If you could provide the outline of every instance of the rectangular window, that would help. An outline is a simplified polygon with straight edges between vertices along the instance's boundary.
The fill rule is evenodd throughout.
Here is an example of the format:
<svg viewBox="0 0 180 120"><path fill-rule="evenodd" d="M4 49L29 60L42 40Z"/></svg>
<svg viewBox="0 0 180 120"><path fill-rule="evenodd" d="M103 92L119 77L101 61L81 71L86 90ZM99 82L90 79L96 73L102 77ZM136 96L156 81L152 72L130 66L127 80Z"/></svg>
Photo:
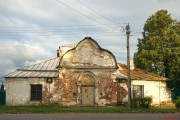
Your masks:
<svg viewBox="0 0 180 120"><path fill-rule="evenodd" d="M133 85L133 98L142 97L144 97L144 85Z"/></svg>
<svg viewBox="0 0 180 120"><path fill-rule="evenodd" d="M31 84L31 101L38 101L42 100L42 85L38 84Z"/></svg>

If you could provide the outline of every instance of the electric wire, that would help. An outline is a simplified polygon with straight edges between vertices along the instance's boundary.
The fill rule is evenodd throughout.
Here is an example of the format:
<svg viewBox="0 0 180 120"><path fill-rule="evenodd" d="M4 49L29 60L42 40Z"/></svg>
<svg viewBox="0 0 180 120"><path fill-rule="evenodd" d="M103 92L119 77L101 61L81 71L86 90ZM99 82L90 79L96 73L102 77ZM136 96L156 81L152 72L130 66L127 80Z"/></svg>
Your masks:
<svg viewBox="0 0 180 120"><path fill-rule="evenodd" d="M83 3L78 0L75 0L84 6L91 10L95 13L107 20L117 26L122 28L123 29L125 28L121 26L119 26L119 25L115 23L111 20L106 17L98 12L94 9ZM124 24L125 24L125 23L124 22Z"/></svg>
<svg viewBox="0 0 180 120"><path fill-rule="evenodd" d="M63 2L59 0L55 0L58 2L71 9L84 16L100 24L105 26L116 30L121 31L121 30L108 25L97 20L93 18L88 16L89 15L84 14L76 9Z"/></svg>
<svg viewBox="0 0 180 120"><path fill-rule="evenodd" d="M1 38L3 36L17 36L15 35L16 33L18 37L19 34L38 34L39 32L39 35L44 36L44 35L40 35L44 33L45 35L45 36L52 34L66 35L81 34L85 32L88 32L88 34L100 34L104 33L105 35L108 34L116 34L117 32L118 31L111 32L113 31L108 31L110 30L106 28L108 27L102 27L98 29L99 28L93 27L85 27L81 28L77 27L74 28L74 27L69 28L70 26L67 27L67 26L63 28L59 28L59 25L57 29L54 25L53 27L50 26L49 25L47 29L46 27L41 28L33 27L1 27L0 30L0 34ZM51 27L50 29L49 27ZM50 34L47 34L48 33Z"/></svg>
<svg viewBox="0 0 180 120"><path fill-rule="evenodd" d="M86 34L82 32L88 32L88 34L94 34L95 31L96 33L96 35L99 36L116 36L125 35L123 34L114 34L118 31L109 32L109 28L108 30L107 27L113 29L120 31L120 30L111 26L113 24L106 24L99 21L93 18L88 16L88 15L82 13L74 8L63 2L59 0L55 0L58 2L73 10L86 17L94 21L99 24L104 26L103 28L102 26L97 28L97 26L95 27L91 25L79 25L77 26L79 27L70 25L58 26L43 26L41 27L46 29L34 29L34 27L24 27L26 26L20 27L22 26L14 27L1 27L0 30L0 38L7 37L5 36L9 37L24 36L20 34L26 34L26 37L31 36L32 36L35 34L40 36L41 37L46 37L51 38L56 37L58 36L53 33L60 33L60 35L59 37L66 35L71 36L77 36L77 34L80 34L80 37L83 33L83 35ZM78 0L77 0L78 2L102 17L117 26L122 28L124 27L120 26L104 16L100 14L100 13L83 3ZM14 28L18 28L19 29L14 29ZM100 33L103 32L104 34ZM27 29L28 28L30 29Z"/></svg>

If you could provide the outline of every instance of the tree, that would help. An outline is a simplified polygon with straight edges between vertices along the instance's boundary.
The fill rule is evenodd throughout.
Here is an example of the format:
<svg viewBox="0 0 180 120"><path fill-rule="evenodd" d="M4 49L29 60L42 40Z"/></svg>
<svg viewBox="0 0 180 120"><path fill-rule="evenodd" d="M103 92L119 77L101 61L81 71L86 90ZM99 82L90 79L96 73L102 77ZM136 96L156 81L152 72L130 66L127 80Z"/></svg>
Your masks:
<svg viewBox="0 0 180 120"><path fill-rule="evenodd" d="M159 74L159 75L164 76L168 78L174 82L178 81L179 83L180 79L180 23L175 20L173 20L167 10L159 10L154 14L147 19L144 25L143 31L142 34L142 38L139 38L137 48L138 46L138 50L134 55L134 61L136 66L142 69ZM180 84L179 86L175 86L180 88Z"/></svg>

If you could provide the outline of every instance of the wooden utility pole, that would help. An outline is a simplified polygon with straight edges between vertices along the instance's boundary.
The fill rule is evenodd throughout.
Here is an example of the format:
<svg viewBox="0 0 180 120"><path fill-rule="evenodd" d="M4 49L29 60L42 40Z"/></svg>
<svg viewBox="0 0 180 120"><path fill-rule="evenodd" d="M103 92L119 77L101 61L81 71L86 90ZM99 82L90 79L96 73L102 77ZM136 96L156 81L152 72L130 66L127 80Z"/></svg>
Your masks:
<svg viewBox="0 0 180 120"><path fill-rule="evenodd" d="M126 24L126 29L127 43L127 66L128 80L128 106L130 110L131 108L131 84L130 71L130 56L129 43L130 29L129 23L127 26Z"/></svg>

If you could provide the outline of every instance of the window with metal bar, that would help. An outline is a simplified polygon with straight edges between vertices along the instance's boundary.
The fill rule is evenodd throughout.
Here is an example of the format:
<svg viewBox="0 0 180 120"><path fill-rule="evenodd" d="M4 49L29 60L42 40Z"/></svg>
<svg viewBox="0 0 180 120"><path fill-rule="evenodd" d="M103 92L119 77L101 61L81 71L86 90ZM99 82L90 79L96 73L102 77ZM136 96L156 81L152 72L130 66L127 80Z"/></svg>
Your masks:
<svg viewBox="0 0 180 120"><path fill-rule="evenodd" d="M38 101L42 100L42 85L38 84L31 84L31 101Z"/></svg>

